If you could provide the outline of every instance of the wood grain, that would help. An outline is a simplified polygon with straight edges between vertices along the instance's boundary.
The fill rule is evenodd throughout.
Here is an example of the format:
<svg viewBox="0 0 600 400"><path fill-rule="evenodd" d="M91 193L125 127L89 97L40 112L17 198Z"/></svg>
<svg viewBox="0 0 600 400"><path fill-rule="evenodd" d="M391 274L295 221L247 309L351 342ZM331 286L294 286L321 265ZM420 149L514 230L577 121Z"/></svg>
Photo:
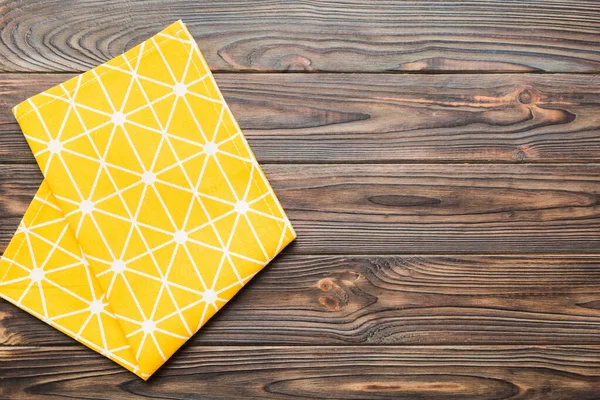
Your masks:
<svg viewBox="0 0 600 400"><path fill-rule="evenodd" d="M595 400L600 390L600 348L596 346L560 346L528 347L518 346L452 347L290 347L188 347L181 350L146 383L109 360L81 346L71 348L0 348L0 397L9 400L22 400L78 398L93 399L140 399L157 398L180 399L334 399L459 400L537 400L560 399Z"/></svg>
<svg viewBox="0 0 600 400"><path fill-rule="evenodd" d="M0 254L4 250L42 178L10 108L26 98L124 52L180 17L187 24L206 57L225 96L298 233L298 239L255 278L147 383L7 302L0 299L0 399L305 399L594 400L600 392L600 77L600 4L594 0L371 1L255 0L201 1L0 0ZM314 74L288 72L336 72Z"/></svg>
<svg viewBox="0 0 600 400"><path fill-rule="evenodd" d="M576 162L600 160L600 75L394 75L360 74L220 74L215 77L259 160L264 163L395 162ZM0 101L0 162L35 162L10 109L21 101L70 77L62 74L0 74L0 86L4 89Z"/></svg>
<svg viewBox="0 0 600 400"><path fill-rule="evenodd" d="M483 344L600 344L600 256L540 256L532 257L504 256L293 256L284 252L218 313L190 342L195 345L284 344L288 345L311 344L345 345L358 344L446 345ZM0 345L73 345L75 341L7 302L0 300Z"/></svg>
<svg viewBox="0 0 600 400"><path fill-rule="evenodd" d="M263 168L299 236L289 248L290 254L411 254L452 253L599 252L600 245L600 164L518 165L455 164L433 165L267 165ZM37 165L0 165L0 248L4 249L42 179Z"/></svg>
<svg viewBox="0 0 600 400"><path fill-rule="evenodd" d="M559 0L535 1L486 0L474 2L440 1L417 2L379 1L367 4L359 0L317 2L304 0L271 2L238 0L211 2L164 1L160 0L140 2L119 0L66 2L62 0L42 1L4 0L0 5L0 70L5 72L24 71L44 72L85 70L117 55L154 34L178 18L183 18L205 54L212 69L218 71L431 71L503 71L598 72L600 65L599 37L600 29L600 8L595 0L563 1Z"/></svg>

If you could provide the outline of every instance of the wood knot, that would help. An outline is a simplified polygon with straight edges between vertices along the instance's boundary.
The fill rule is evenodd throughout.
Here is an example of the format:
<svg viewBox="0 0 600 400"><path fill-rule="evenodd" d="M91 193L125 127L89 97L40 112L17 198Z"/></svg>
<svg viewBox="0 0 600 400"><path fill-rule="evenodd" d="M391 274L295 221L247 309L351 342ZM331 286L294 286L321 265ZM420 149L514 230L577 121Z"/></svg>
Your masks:
<svg viewBox="0 0 600 400"><path fill-rule="evenodd" d="M330 311L338 311L342 309L342 305L340 300L338 297L334 296L321 296L318 300L320 304Z"/></svg>
<svg viewBox="0 0 600 400"><path fill-rule="evenodd" d="M371 203L383 206L401 207L424 206L429 206L438 205L442 202L440 199L421 196L405 195L374 195L367 198Z"/></svg>
<svg viewBox="0 0 600 400"><path fill-rule="evenodd" d="M308 58L302 55L295 54L291 54L283 57L279 60L280 67L286 71L312 71L316 70L312 67L312 61Z"/></svg>
<svg viewBox="0 0 600 400"><path fill-rule="evenodd" d="M323 278L317 283L317 287L322 291L328 294L318 297L317 301L328 311L339 311L345 308L350 300L345 287L340 285L340 280L328 278Z"/></svg>
<svg viewBox="0 0 600 400"><path fill-rule="evenodd" d="M362 290L360 284L359 274L348 271L339 271L332 277L324 277L315 283L317 284L311 287L315 289L313 293L315 296L314 301L320 305L319 309L331 312L343 311L350 313L363 309L377 302L377 297Z"/></svg>
<svg viewBox="0 0 600 400"><path fill-rule="evenodd" d="M329 291L333 289L334 285L334 284L330 278L324 278L320 280L317 285L320 290L323 291Z"/></svg>
<svg viewBox="0 0 600 400"><path fill-rule="evenodd" d="M531 90L527 89L525 89L519 93L517 97L519 102L523 104L529 104L533 101L534 97L534 95Z"/></svg>

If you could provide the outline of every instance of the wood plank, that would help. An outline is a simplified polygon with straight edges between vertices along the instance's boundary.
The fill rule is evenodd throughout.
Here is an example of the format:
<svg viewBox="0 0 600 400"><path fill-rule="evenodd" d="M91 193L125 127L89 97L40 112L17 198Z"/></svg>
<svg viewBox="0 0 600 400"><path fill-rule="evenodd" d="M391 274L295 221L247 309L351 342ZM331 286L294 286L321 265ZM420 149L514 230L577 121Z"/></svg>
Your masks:
<svg viewBox="0 0 600 400"><path fill-rule="evenodd" d="M600 68L599 34L600 30L600 8L595 0L564 1L560 0L494 1L490 0L474 2L441 1L413 2L349 0L342 2L279 1L275 2L251 1L189 2L185 0L134 2L88 0L70 4L60 0L39 1L5 1L0 4L0 55L2 72L29 71L43 72L84 70L113 57L154 34L178 18L183 18L206 55L211 68L218 71L474 71L507 71L598 72Z"/></svg>
<svg viewBox="0 0 600 400"><path fill-rule="evenodd" d="M269 166L266 170L282 204L289 213L299 237L291 249L295 253L328 254L345 254L451 253L596 252L600 249L600 202L600 164L540 165L476 165L448 164L442 165L323 165Z"/></svg>
<svg viewBox="0 0 600 400"><path fill-rule="evenodd" d="M554 346L534 347L512 346L462 347L229 347L188 347L180 351L146 383L110 361L81 346L70 348L0 348L0 397L9 400L61 399L70 398L107 399L137 399L158 398L181 399L246 399L250 398L273 399L440 399L485 400L496 399L544 400L561 399L594 400L600 390L600 348L596 346Z"/></svg>
<svg viewBox="0 0 600 400"><path fill-rule="evenodd" d="M600 249L600 164L516 165L512 164L372 165L266 165L264 170L298 234L296 241L289 246L290 254L366 254L497 253L586 252L597 253ZM5 247L42 179L39 169L34 165L0 165L0 249Z"/></svg>
<svg viewBox="0 0 600 400"><path fill-rule="evenodd" d="M600 160L600 119L599 114L600 76L580 75L393 75L347 74L218 74L216 78L259 160L263 162L289 163L372 162L478 162L489 161L512 162L575 162ZM9 108L28 97L63 81L71 76L58 74L0 74L0 85L4 92L0 102L0 162L34 162L33 157Z"/></svg>
<svg viewBox="0 0 600 400"><path fill-rule="evenodd" d="M600 344L600 256L353 256L295 256L284 253L256 277L190 341L196 345L283 344L347 345L356 344L450 345L465 344ZM75 341L8 303L0 300L0 345L72 345Z"/></svg>

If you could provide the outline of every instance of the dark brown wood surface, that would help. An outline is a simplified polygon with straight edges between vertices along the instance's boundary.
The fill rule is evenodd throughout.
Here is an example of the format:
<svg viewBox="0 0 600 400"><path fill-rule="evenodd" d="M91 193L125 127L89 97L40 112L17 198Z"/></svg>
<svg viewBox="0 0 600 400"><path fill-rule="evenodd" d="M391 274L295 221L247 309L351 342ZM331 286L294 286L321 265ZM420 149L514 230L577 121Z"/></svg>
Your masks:
<svg viewBox="0 0 600 400"><path fill-rule="evenodd" d="M185 0L122 1L4 0L0 3L0 60L4 59L0 71L10 72L19 71L42 72L85 70L109 59L149 37L176 19L184 19L215 71L339 71L378 72L408 71L427 72L447 71L576 72L598 72L600 68L600 6L596 0L565 0L403 1L363 1L359 0L327 1L290 0L281 1L235 0L189 2Z"/></svg>
<svg viewBox="0 0 600 400"><path fill-rule="evenodd" d="M441 75L371 74L235 74L217 74L217 81L261 163L470 162L565 162L600 161L600 116L597 111L600 100L600 76L579 74L463 74ZM58 84L71 76L64 74L0 74L3 95L0 99L0 157L7 162L34 163L33 157L10 110L14 105L46 88Z"/></svg>
<svg viewBox="0 0 600 400"><path fill-rule="evenodd" d="M252 346L238 347L200 347L188 346L180 350L169 362L169 367L160 370L146 383L112 362L81 346L57 347L6 347L0 351L0 395L4 399L63 399L67 398L104 399L230 399L234 398L253 399L394 399L398 400L431 399L465 400L478 399L498 400L513 399L532 400L563 399L596 400L600 389L600 346L431 346L325 347L321 346L291 347Z"/></svg>
<svg viewBox="0 0 600 400"><path fill-rule="evenodd" d="M494 344L600 344L600 256L320 256L290 255L285 252L251 282L189 342L193 345L287 345L310 344L314 345L387 344L433 345ZM73 345L75 341L5 302L0 302L0 344L25 346L36 345Z"/></svg>
<svg viewBox="0 0 600 400"><path fill-rule="evenodd" d="M147 383L5 301L0 301L0 399L129 399L146 398L191 399L491 399L590 400L600 398L600 61L600 4L594 0L374 1L244 1L0 0L0 255L43 178L9 109L19 102L127 50L178 18L184 20L200 45L225 96L298 233L298 239L255 278Z"/></svg>
<svg viewBox="0 0 600 400"><path fill-rule="evenodd" d="M264 170L299 235L288 249L288 254L336 254L489 253L598 252L600 246L600 164L426 164L407 164L385 165L378 164L280 165L265 165ZM0 165L0 209L4 217L0 232L0 245L7 244L42 179L38 165Z"/></svg>

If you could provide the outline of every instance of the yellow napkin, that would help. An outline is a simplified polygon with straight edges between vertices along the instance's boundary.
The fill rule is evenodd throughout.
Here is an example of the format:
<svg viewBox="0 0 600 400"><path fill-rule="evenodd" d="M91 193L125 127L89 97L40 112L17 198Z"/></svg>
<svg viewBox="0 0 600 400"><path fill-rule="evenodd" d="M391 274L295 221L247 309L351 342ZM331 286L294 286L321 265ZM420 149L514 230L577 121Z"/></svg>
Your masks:
<svg viewBox="0 0 600 400"><path fill-rule="evenodd" d="M147 380L165 361L295 237L295 233L222 96L199 49L183 23L178 21L125 54L29 99L13 109L45 178L0 262L0 296L13 303Z"/></svg>

